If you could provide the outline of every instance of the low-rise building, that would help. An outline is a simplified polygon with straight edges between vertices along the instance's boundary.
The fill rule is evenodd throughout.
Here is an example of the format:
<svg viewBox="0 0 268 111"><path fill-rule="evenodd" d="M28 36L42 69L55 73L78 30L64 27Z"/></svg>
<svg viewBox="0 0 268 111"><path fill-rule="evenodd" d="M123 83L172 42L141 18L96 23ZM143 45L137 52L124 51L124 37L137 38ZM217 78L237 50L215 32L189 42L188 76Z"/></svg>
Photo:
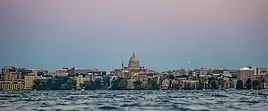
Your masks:
<svg viewBox="0 0 268 111"><path fill-rule="evenodd" d="M33 72L32 74L26 75L24 78L25 89L31 89L33 87L34 83L35 79L36 81L38 77L37 78L37 74L36 76Z"/></svg>
<svg viewBox="0 0 268 111"><path fill-rule="evenodd" d="M68 68L60 68L55 70L57 71L54 73L53 72L53 76L68 76Z"/></svg>
<svg viewBox="0 0 268 111"><path fill-rule="evenodd" d="M186 70L182 69L178 70L170 70L166 72L170 75L175 75L173 76L177 77L181 76L186 75Z"/></svg>
<svg viewBox="0 0 268 111"><path fill-rule="evenodd" d="M22 73L19 69L18 71L18 68L11 66L4 66L2 69L2 81L0 81L0 90L20 90L24 89L24 83L22 79L23 78Z"/></svg>
<svg viewBox="0 0 268 111"><path fill-rule="evenodd" d="M253 68L249 67L245 67L240 69L238 75L237 73L237 78L238 80L242 80L243 84L243 87L245 87L245 85L248 79L251 78L252 78L253 74L254 76L254 72Z"/></svg>
<svg viewBox="0 0 268 111"><path fill-rule="evenodd" d="M267 75L268 73L268 68L255 68L257 67L253 68L254 72L254 75Z"/></svg>
<svg viewBox="0 0 268 111"><path fill-rule="evenodd" d="M24 88L24 82L22 81L0 81L0 90L23 90Z"/></svg>
<svg viewBox="0 0 268 111"><path fill-rule="evenodd" d="M81 88L81 84L83 84L87 81L90 81L90 77L81 75L77 75L79 76L76 76L73 78L76 82L76 88L79 89Z"/></svg>

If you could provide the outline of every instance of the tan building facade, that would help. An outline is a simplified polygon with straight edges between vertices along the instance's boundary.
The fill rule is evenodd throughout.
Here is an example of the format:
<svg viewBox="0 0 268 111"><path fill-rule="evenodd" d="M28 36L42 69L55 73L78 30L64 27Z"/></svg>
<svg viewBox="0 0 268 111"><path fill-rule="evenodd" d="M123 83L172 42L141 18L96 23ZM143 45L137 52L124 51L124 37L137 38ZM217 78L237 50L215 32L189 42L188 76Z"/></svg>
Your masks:
<svg viewBox="0 0 268 111"><path fill-rule="evenodd" d="M34 83L34 82L37 78L37 76L35 75L26 75L24 78L24 84L26 89L31 89L33 87Z"/></svg>
<svg viewBox="0 0 268 111"><path fill-rule="evenodd" d="M0 82L0 90L20 90L24 89L24 83L22 79L22 76L21 72L18 71L18 68L16 68L12 66L4 66L2 69L2 80Z"/></svg>
<svg viewBox="0 0 268 111"><path fill-rule="evenodd" d="M78 75L80 76L77 76L73 78L76 82L76 86L78 90L79 89L82 87L80 85L85 83L86 81L90 81L90 77L83 77L82 75Z"/></svg>
<svg viewBox="0 0 268 111"><path fill-rule="evenodd" d="M3 73L2 77L2 81L10 81L15 80L23 78L22 77L21 73L16 70L18 69L12 66L4 66L2 69L2 75Z"/></svg>
<svg viewBox="0 0 268 111"><path fill-rule="evenodd" d="M19 81L0 81L0 90L23 90L24 88L24 83Z"/></svg>

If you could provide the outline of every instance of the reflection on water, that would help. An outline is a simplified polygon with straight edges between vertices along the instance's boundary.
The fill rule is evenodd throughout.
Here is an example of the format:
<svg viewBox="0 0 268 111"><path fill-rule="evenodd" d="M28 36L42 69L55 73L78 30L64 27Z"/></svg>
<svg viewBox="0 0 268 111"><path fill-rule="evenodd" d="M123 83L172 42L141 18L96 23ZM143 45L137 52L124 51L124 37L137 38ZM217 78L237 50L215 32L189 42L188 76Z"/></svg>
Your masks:
<svg viewBox="0 0 268 111"><path fill-rule="evenodd" d="M246 110L253 111L268 111L268 90L249 91L245 90L239 91L116 91L104 90L102 91L21 91L17 92L5 91L0 91L0 111L27 111L31 110L44 111L60 111L64 110L91 111L102 111L106 110L121 111L153 111L157 110L164 111L170 110L171 111L176 111L180 110L183 111L242 111Z"/></svg>

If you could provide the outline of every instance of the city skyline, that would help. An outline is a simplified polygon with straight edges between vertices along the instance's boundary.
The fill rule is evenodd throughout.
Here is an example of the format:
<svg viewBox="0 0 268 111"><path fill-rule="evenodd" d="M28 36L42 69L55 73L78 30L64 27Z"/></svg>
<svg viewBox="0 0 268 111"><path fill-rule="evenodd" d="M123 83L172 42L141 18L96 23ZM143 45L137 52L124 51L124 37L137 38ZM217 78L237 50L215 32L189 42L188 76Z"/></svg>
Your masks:
<svg viewBox="0 0 268 111"><path fill-rule="evenodd" d="M111 1L54 1L50 0L44 1L34 1L30 0L20 1L1 0L0 3L0 12L1 16L0 23L0 48L1 52L0 65L13 65L18 67L35 68L43 68L52 71L58 68L67 67L80 67L99 68L108 71L115 68L121 67L121 61L127 61L133 52L136 52L142 66L153 69L157 71L162 71L170 69L185 68L218 67L231 67L238 68L246 65L250 65L258 67L268 67L268 51L264 49L267 47L268 35L267 31L268 27L267 1L263 0L249 1L251 0L241 0L235 1L227 0L223 1L207 0L207 2L186 0L178 1L173 0L163 1L158 0L150 1L134 0L136 1L125 1L121 0ZM191 64L187 63L191 60Z"/></svg>
<svg viewBox="0 0 268 111"><path fill-rule="evenodd" d="M146 66L140 65L139 64L139 59L136 54L137 53L133 52L133 55L128 58L130 59L126 62L127 61L121 61L121 66L112 68L108 70L104 70L99 68L93 67L74 67L76 66L70 67L59 67L52 70L48 70L41 67L30 67L32 68L26 67L21 67L19 68L23 68L31 70L46 70L50 72L51 72L64 69L73 69L71 68L79 69L83 69L100 70L107 71L107 72L119 69L124 69L130 67L132 67L131 64L133 65L133 57L135 58L134 61L138 64L134 63L137 69L138 68L142 68L140 69L146 68ZM157 73L168 71L183 70L187 70L204 69L227 69L244 70L250 68L266 68L264 67L258 67L249 65L245 65L241 67L206 67L190 68L186 68L178 67L173 69L161 70L162 71L156 70L155 71L159 72ZM14 67L14 65L3 65L3 67ZM188 64L192 63L190 62L192 61L187 61ZM152 69L154 70L154 69L155 68L150 68L148 69ZM191 67L190 64L189 66Z"/></svg>

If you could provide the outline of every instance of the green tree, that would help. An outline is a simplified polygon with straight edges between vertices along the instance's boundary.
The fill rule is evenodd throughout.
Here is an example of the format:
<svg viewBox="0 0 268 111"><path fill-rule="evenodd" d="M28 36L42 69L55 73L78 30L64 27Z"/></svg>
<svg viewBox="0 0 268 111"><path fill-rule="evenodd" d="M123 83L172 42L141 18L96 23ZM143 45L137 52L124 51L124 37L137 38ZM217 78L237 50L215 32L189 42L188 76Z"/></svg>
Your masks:
<svg viewBox="0 0 268 111"><path fill-rule="evenodd" d="M160 85L158 84L156 79L152 79L150 78L147 80L149 84L149 89L152 90L159 90L160 89Z"/></svg>
<svg viewBox="0 0 268 111"><path fill-rule="evenodd" d="M261 82L261 86L260 84L261 88L261 89L265 89L264 88L265 79L263 77L260 82Z"/></svg>
<svg viewBox="0 0 268 111"><path fill-rule="evenodd" d="M136 90L140 90L141 88L141 81L139 80L137 80L133 82L134 88Z"/></svg>
<svg viewBox="0 0 268 111"><path fill-rule="evenodd" d="M85 90L94 90L93 81L85 81L87 82L83 82L85 83L81 85Z"/></svg>
<svg viewBox="0 0 268 111"><path fill-rule="evenodd" d="M190 90L191 88L190 87L190 83L185 83L183 87L183 90Z"/></svg>
<svg viewBox="0 0 268 111"><path fill-rule="evenodd" d="M41 80L38 79L34 81L34 84L32 88L38 90L48 90L48 88L45 82Z"/></svg>
<svg viewBox="0 0 268 111"><path fill-rule="evenodd" d="M34 83L32 89L40 90L41 88L40 89L41 83L42 82L38 79L33 81L35 82Z"/></svg>
<svg viewBox="0 0 268 111"><path fill-rule="evenodd" d="M218 89L218 85L216 81L217 80L212 80L211 85L212 89Z"/></svg>
<svg viewBox="0 0 268 111"><path fill-rule="evenodd" d="M61 87L66 81L67 83L68 79L71 79L67 76L55 76L57 77L53 77L52 81L47 81L46 84L48 86L52 86L47 89L56 90L63 90L61 88L63 87ZM48 84L52 84L53 85L48 85Z"/></svg>
<svg viewBox="0 0 268 111"><path fill-rule="evenodd" d="M119 78L118 81L118 89L121 90L125 90L127 86L127 80L123 78Z"/></svg>
<svg viewBox="0 0 268 111"><path fill-rule="evenodd" d="M61 90L70 90L75 89L76 81L70 78L65 82L65 83L61 85Z"/></svg>
<svg viewBox="0 0 268 111"><path fill-rule="evenodd" d="M101 87L101 79L98 78L94 80L96 81L93 82L93 89L101 89L102 85Z"/></svg>
<svg viewBox="0 0 268 111"><path fill-rule="evenodd" d="M244 89L243 85L243 81L242 80L238 80L236 84L236 89Z"/></svg>
<svg viewBox="0 0 268 111"><path fill-rule="evenodd" d="M111 89L113 90L117 90L118 88L119 81L117 79L113 78L111 82Z"/></svg>
<svg viewBox="0 0 268 111"><path fill-rule="evenodd" d="M205 84L206 85L207 78L200 78L199 81L199 85L198 89L201 90L206 88Z"/></svg>
<svg viewBox="0 0 268 111"><path fill-rule="evenodd" d="M253 80L252 85L254 90L255 89L260 89L260 84L261 84L259 80Z"/></svg>
<svg viewBox="0 0 268 111"><path fill-rule="evenodd" d="M245 87L246 85L246 89L251 89L252 87L252 80L249 78L246 82Z"/></svg>
<svg viewBox="0 0 268 111"><path fill-rule="evenodd" d="M181 84L172 84L172 85L171 89L178 90L179 90L183 87L182 86Z"/></svg>
<svg viewBox="0 0 268 111"><path fill-rule="evenodd" d="M44 76L45 75L43 71L38 71L37 74L37 76Z"/></svg>
<svg viewBox="0 0 268 111"><path fill-rule="evenodd" d="M74 88L76 83L73 79L68 77L69 76L56 76L56 77L45 79L38 79L34 81L33 89L40 90L69 90Z"/></svg>
<svg viewBox="0 0 268 111"><path fill-rule="evenodd" d="M104 78L104 80L106 84L106 88L109 88L107 87L111 86L110 81L110 77L108 76L107 75L105 80Z"/></svg>
<svg viewBox="0 0 268 111"><path fill-rule="evenodd" d="M174 79L175 78L174 75L168 75L168 79Z"/></svg>
<svg viewBox="0 0 268 111"><path fill-rule="evenodd" d="M220 89L224 89L224 82L223 78L220 78L218 81L220 88Z"/></svg>

